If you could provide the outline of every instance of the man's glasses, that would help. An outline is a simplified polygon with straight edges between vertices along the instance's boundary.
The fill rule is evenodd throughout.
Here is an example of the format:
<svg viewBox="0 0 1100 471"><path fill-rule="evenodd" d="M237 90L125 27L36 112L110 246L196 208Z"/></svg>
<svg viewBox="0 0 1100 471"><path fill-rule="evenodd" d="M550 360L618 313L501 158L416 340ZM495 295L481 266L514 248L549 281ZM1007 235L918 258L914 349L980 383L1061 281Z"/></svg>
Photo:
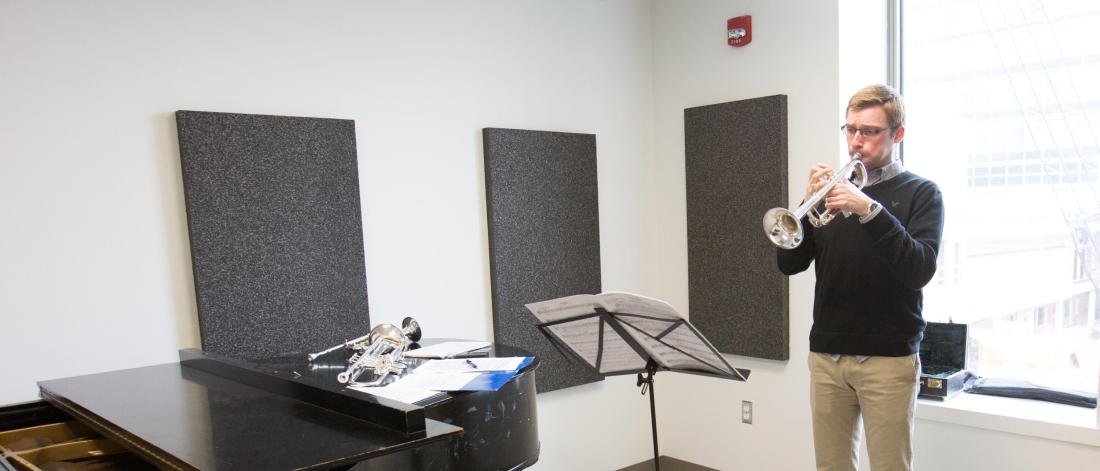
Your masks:
<svg viewBox="0 0 1100 471"><path fill-rule="evenodd" d="M854 138L857 133L861 134L865 138L873 138L885 131L892 128L857 128L846 125L843 125L839 128L850 138Z"/></svg>

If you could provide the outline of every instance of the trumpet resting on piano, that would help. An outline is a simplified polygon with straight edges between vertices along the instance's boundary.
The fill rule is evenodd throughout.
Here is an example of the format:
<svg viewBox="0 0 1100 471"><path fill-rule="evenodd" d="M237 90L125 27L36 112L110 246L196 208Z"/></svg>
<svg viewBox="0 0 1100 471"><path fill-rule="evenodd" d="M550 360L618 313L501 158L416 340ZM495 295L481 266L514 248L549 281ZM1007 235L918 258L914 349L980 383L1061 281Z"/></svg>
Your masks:
<svg viewBox="0 0 1100 471"><path fill-rule="evenodd" d="M410 345L420 340L422 333L418 322L410 317L405 317L400 328L391 324L380 324L372 329L369 334L342 343L317 353L309 353L306 358L311 362L322 356L341 349L357 351L348 360L348 367L336 377L340 383L367 387L382 385L391 374L400 375L408 366L404 361L404 355ZM357 382L358 378L367 371L373 372L374 380L361 383Z"/></svg>

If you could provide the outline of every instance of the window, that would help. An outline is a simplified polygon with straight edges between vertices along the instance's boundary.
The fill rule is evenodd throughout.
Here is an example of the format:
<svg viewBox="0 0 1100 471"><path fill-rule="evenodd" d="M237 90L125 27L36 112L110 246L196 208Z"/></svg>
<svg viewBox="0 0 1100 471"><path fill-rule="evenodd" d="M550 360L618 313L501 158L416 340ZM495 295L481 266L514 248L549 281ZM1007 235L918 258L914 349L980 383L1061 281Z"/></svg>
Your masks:
<svg viewBox="0 0 1100 471"><path fill-rule="evenodd" d="M1100 373L1100 305L1097 301L1100 270L1100 86L1100 43L1094 36L1100 29L1100 2L1092 0L903 0L901 7L901 89L906 98L908 128L903 151L906 168L937 181L944 193L947 217L937 276L925 289L925 316L928 321L968 323L970 334L969 368L980 376L1022 379L1053 387L1097 392Z"/></svg>

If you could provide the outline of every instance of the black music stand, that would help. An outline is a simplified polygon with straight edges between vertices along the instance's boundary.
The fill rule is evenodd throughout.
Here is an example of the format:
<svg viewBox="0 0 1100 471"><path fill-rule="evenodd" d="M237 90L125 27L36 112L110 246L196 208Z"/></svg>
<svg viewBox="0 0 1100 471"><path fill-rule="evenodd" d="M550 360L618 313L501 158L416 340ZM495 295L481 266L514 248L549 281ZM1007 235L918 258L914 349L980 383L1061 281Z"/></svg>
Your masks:
<svg viewBox="0 0 1100 471"><path fill-rule="evenodd" d="M606 308L593 305L589 307L575 305L555 312L540 312L528 305L541 322L535 325L567 359L579 360L603 376L637 374L637 386L641 388L643 396L649 390L655 469L660 471L655 409L654 376L657 371L672 371L740 381L747 381L751 370L733 368L705 337L686 320L674 313L660 312L644 315L622 312L609 312Z"/></svg>

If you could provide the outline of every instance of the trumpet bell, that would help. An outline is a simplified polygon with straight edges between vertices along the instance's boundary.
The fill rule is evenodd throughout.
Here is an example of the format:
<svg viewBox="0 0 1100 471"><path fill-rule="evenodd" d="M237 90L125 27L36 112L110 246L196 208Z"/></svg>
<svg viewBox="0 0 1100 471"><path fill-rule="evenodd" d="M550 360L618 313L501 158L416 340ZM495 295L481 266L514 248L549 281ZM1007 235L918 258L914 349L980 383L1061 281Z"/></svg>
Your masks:
<svg viewBox="0 0 1100 471"><path fill-rule="evenodd" d="M372 344L383 338L388 338L400 344L405 345L419 341L422 335L422 331L417 321L411 317L405 317L402 322L402 327L400 328L392 324L380 324L373 328L369 335L369 342Z"/></svg>
<svg viewBox="0 0 1100 471"><path fill-rule="evenodd" d="M405 317L402 322L402 330L406 333L407 339L411 342L417 342L421 339L422 331L417 321L411 317Z"/></svg>
<svg viewBox="0 0 1100 471"><path fill-rule="evenodd" d="M774 245L786 249L793 249L801 244L803 237L803 229L801 223L794 213L785 208L777 207L766 212L763 218L763 229Z"/></svg>
<svg viewBox="0 0 1100 471"><path fill-rule="evenodd" d="M371 330L369 338L370 344L376 344L383 339L387 339L396 344L398 344L403 340L405 336L401 329L391 324L379 324Z"/></svg>

